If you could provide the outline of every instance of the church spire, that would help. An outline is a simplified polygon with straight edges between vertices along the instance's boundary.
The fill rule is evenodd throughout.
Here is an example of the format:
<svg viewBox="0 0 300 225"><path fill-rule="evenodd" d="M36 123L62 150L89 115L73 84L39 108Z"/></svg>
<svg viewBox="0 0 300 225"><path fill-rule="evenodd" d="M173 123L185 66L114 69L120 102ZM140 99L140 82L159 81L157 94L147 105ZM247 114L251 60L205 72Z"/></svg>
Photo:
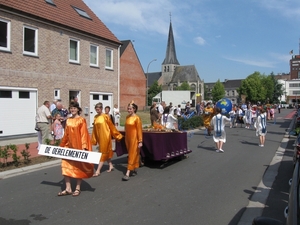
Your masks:
<svg viewBox="0 0 300 225"><path fill-rule="evenodd" d="M179 65L179 63L176 56L175 44L174 39L172 25L171 18L171 14L170 16L170 23L169 32L168 41L167 45L166 56L162 64L164 65L168 64L172 64Z"/></svg>

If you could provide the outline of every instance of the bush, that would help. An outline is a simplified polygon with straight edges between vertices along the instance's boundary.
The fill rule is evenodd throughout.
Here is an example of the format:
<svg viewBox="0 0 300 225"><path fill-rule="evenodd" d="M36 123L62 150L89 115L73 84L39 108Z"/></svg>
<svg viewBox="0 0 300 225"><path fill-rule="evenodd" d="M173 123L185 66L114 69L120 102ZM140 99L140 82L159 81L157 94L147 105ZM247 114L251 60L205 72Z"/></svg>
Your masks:
<svg viewBox="0 0 300 225"><path fill-rule="evenodd" d="M194 116L188 119L180 118L178 120L179 127L179 130L186 130L193 129L198 127L203 126L203 120L202 116Z"/></svg>

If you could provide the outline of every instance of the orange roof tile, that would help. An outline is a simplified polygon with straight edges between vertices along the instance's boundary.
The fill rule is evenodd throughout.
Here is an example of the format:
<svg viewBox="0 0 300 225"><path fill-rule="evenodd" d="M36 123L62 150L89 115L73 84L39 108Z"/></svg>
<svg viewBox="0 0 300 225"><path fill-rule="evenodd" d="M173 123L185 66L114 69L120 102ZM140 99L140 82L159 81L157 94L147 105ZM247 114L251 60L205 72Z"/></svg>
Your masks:
<svg viewBox="0 0 300 225"><path fill-rule="evenodd" d="M122 44L116 37L105 25L93 12L82 0L53 0L55 6L48 3L44 0L0 0L0 9L6 9L18 12L27 14L39 19L53 22L74 29L114 42L118 44ZM78 14L73 7L75 7L85 11L89 15L91 19L88 19Z"/></svg>

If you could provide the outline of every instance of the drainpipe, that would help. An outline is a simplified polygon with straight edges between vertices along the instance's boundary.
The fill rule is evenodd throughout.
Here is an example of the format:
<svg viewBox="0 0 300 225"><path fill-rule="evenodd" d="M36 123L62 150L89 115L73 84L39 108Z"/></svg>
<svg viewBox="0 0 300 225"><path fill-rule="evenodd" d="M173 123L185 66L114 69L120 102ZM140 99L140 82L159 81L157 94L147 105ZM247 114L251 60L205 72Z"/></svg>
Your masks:
<svg viewBox="0 0 300 225"><path fill-rule="evenodd" d="M121 45L119 45L118 50L118 102L117 102L119 110L120 110L120 51Z"/></svg>

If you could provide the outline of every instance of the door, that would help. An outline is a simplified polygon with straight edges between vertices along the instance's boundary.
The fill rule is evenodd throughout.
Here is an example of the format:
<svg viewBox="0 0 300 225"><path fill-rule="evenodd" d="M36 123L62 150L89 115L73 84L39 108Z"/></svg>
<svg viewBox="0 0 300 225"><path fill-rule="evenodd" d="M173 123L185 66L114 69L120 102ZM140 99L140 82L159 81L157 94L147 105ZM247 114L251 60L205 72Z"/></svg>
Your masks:
<svg viewBox="0 0 300 225"><path fill-rule="evenodd" d="M94 117L96 114L96 112L94 108L97 103L101 102L103 105L103 113L105 107L108 106L112 109L113 109L113 104L112 106L113 98L112 93L90 93L90 127L93 127Z"/></svg>

